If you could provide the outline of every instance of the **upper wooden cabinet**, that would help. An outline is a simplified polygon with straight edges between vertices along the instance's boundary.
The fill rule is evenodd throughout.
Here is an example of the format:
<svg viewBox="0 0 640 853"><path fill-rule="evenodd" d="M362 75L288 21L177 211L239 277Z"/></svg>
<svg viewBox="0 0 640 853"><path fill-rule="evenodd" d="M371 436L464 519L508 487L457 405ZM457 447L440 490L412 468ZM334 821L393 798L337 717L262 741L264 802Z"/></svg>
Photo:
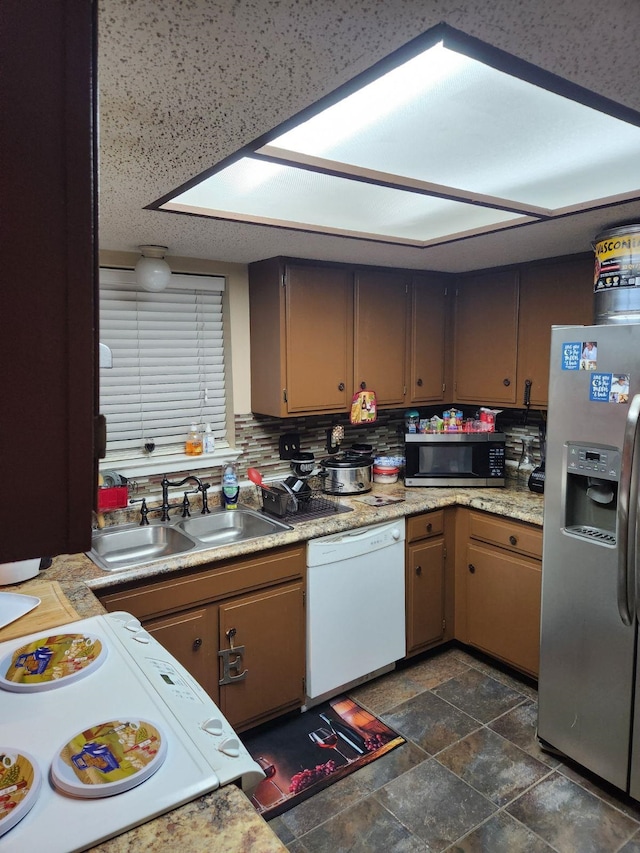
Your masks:
<svg viewBox="0 0 640 853"><path fill-rule="evenodd" d="M97 409L97 201L95 115L97 1L81 0L74 3L3 3L0 14L3 44L0 139L3 161L2 188L3 221L2 240L3 279L0 319L5 356L0 376L2 463L0 562L86 551L91 547L91 516L96 494L97 472L94 449L94 432ZM16 485L50 483L56 493L43 512L16 512Z"/></svg>
<svg viewBox="0 0 640 853"><path fill-rule="evenodd" d="M454 379L454 396L456 402L485 404L514 405L516 401L516 369L518 302L518 276L516 271L509 271L466 276L458 282L456 289L455 308Z"/></svg>
<svg viewBox="0 0 640 853"><path fill-rule="evenodd" d="M366 388L375 390L378 406L401 407L405 401L405 365L407 306L410 279L407 274L366 270L358 270L355 275L354 384L354 391Z"/></svg>
<svg viewBox="0 0 640 853"><path fill-rule="evenodd" d="M413 276L410 294L411 300L408 324L409 332L408 362L406 371L407 383L406 403L415 405L434 402L444 401L447 390L446 383L446 370L447 358L446 347L449 317L448 306L448 286L441 276L425 276Z"/></svg>
<svg viewBox="0 0 640 853"><path fill-rule="evenodd" d="M525 405L526 382L530 382L530 404L535 408L546 408L548 403L549 351L552 325L590 325L593 321L593 259L587 255L548 264L522 267L520 275L517 372L517 405Z"/></svg>
<svg viewBox="0 0 640 853"><path fill-rule="evenodd" d="M252 411L277 417L347 411L352 397L353 348L353 289L351 272L346 268L286 263L279 259L272 259L249 265L251 350L251 389Z"/></svg>
<svg viewBox="0 0 640 853"><path fill-rule="evenodd" d="M457 284L455 314L454 401L460 403L475 403L502 406L546 408L548 400L549 351L552 325L568 325L591 324L593 315L593 260L588 256L578 256L528 265L513 270L466 276Z"/></svg>

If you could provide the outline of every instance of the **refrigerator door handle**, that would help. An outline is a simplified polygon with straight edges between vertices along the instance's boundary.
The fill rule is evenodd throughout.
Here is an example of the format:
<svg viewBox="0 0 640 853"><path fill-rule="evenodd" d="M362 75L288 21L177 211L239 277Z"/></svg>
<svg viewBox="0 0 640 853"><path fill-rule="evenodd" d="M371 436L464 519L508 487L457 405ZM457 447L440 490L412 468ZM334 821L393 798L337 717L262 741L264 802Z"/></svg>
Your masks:
<svg viewBox="0 0 640 853"><path fill-rule="evenodd" d="M632 399L627 415L623 442L619 496L618 537L618 568L617 587L618 609L622 622L626 625L631 625L635 616L636 604L636 539L637 517L638 487L633 474L635 459L635 449L640 418L640 394L636 394ZM630 527L630 506L634 507L632 521Z"/></svg>

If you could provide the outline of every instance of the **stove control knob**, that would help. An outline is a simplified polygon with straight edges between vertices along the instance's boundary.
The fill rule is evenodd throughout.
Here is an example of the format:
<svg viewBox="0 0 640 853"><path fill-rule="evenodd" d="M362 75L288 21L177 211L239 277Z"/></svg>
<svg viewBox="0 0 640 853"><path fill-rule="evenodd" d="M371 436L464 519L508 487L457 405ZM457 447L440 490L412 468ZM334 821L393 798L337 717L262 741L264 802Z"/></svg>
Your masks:
<svg viewBox="0 0 640 853"><path fill-rule="evenodd" d="M134 634L132 639L142 644L149 644L151 636L148 632L143 629Z"/></svg>
<svg viewBox="0 0 640 853"><path fill-rule="evenodd" d="M206 720L200 725L202 729L209 734L218 736L222 734L223 730L222 721L218 718L213 717Z"/></svg>
<svg viewBox="0 0 640 853"><path fill-rule="evenodd" d="M240 753L240 744L238 738L232 737L224 740L218 747L219 751L228 756L233 757L238 757Z"/></svg>
<svg viewBox="0 0 640 853"><path fill-rule="evenodd" d="M136 618L132 618L125 624L125 628L130 632L135 633L139 631L142 626L140 621Z"/></svg>

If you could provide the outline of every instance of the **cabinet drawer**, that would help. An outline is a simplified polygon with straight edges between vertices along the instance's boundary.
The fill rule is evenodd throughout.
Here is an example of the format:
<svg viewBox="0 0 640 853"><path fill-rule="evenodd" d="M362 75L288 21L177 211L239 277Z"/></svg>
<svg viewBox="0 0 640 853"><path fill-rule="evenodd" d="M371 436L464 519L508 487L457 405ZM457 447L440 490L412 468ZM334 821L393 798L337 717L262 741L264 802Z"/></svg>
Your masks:
<svg viewBox="0 0 640 853"><path fill-rule="evenodd" d="M442 534L444 530L444 510L426 513L407 519L406 534L407 542L412 542Z"/></svg>
<svg viewBox="0 0 640 853"><path fill-rule="evenodd" d="M292 546L260 553L254 557L241 559L218 564L209 569L182 574L176 573L165 580L153 582L100 596L101 603L108 611L125 610L142 619L160 615L239 594L252 589L258 589L299 577L305 577L305 549L301 546Z"/></svg>
<svg viewBox="0 0 640 853"><path fill-rule="evenodd" d="M470 536L512 551L539 559L542 557L542 530L519 522L480 513L470 512Z"/></svg>

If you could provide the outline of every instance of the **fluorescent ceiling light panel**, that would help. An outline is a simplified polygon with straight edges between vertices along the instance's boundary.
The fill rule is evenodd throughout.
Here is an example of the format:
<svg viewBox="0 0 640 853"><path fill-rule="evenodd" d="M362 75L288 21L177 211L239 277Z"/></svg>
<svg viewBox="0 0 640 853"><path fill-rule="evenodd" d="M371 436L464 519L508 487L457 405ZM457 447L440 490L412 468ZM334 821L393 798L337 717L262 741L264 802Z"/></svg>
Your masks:
<svg viewBox="0 0 640 853"><path fill-rule="evenodd" d="M640 152L640 116L443 26L401 50L314 107L277 128L244 151L151 206L170 211L419 246L426 246L640 196L640 172L632 167Z"/></svg>

